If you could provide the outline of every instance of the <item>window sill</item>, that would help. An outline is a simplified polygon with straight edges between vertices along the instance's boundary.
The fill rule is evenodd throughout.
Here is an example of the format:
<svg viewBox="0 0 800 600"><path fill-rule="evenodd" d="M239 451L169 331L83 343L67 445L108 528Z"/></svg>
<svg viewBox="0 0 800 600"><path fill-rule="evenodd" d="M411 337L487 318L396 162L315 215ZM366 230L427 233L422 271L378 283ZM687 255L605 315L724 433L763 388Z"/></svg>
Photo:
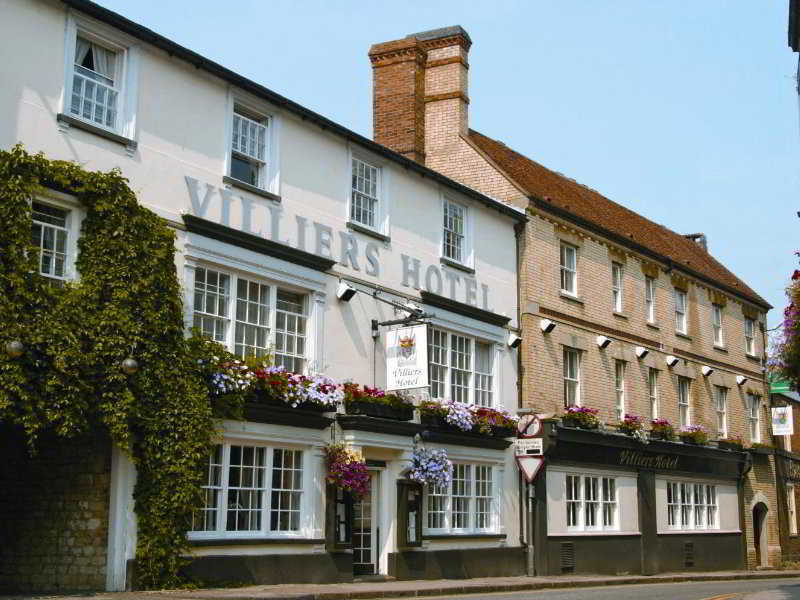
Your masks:
<svg viewBox="0 0 800 600"><path fill-rule="evenodd" d="M753 354L745 353L745 358L749 359L749 360L757 362L760 364L761 360L758 356Z"/></svg>
<svg viewBox="0 0 800 600"><path fill-rule="evenodd" d="M713 345L713 349L716 351L722 352L723 353L728 354L728 351L726 347L724 346L718 345L714 344L716 345Z"/></svg>
<svg viewBox="0 0 800 600"><path fill-rule="evenodd" d="M508 534L480 533L459 533L457 534L427 534L422 536L423 540L437 541L438 540L452 540L475 539L498 540L506 539Z"/></svg>
<svg viewBox="0 0 800 600"><path fill-rule="evenodd" d="M592 530L588 531L569 531L561 533L554 533L552 534L548 533L548 537L552 538L555 537L576 537L599 536L642 536L641 532L604 530Z"/></svg>
<svg viewBox="0 0 800 600"><path fill-rule="evenodd" d="M272 545L295 544L303 544L316 545L325 543L324 539L305 538L285 537L287 538L261 537L256 537L252 538L196 538L188 540L189 545L197 547L212 546L233 546L256 545Z"/></svg>
<svg viewBox="0 0 800 600"><path fill-rule="evenodd" d="M223 176L223 183L251 193L275 202L281 202L281 197L268 191L228 176Z"/></svg>
<svg viewBox="0 0 800 600"><path fill-rule="evenodd" d="M676 330L675 335L676 337L684 339L690 341L692 341L692 337L685 333L680 332Z"/></svg>
<svg viewBox="0 0 800 600"><path fill-rule="evenodd" d="M630 319L629 318L629 316L623 312L615 311L612 312L612 313L614 317L617 317L626 320Z"/></svg>
<svg viewBox="0 0 800 600"><path fill-rule="evenodd" d="M129 153L133 153L137 149L138 143L137 141L123 136L92 124L86 121L59 112L56 117L57 121L68 128L73 127L80 129L120 144L126 147Z"/></svg>
<svg viewBox="0 0 800 600"><path fill-rule="evenodd" d="M660 328L656 323L650 322L646 322L646 326L654 330L659 330L660 332Z"/></svg>
<svg viewBox="0 0 800 600"><path fill-rule="evenodd" d="M658 531L656 535L693 535L700 534L698 535L717 534L741 534L741 531L737 529L733 530L711 529L683 529L681 530L670 530Z"/></svg>
<svg viewBox="0 0 800 600"><path fill-rule="evenodd" d="M445 257L440 257L440 263L447 266L457 269L470 274L474 274L476 269Z"/></svg>
<svg viewBox="0 0 800 600"><path fill-rule="evenodd" d="M568 300L574 302L581 304L584 304L584 300L578 296L562 291L559 292L560 297Z"/></svg>
<svg viewBox="0 0 800 600"><path fill-rule="evenodd" d="M352 230L374 238L387 243L391 241L390 236L384 234L358 223L349 220L346 224L347 228Z"/></svg>

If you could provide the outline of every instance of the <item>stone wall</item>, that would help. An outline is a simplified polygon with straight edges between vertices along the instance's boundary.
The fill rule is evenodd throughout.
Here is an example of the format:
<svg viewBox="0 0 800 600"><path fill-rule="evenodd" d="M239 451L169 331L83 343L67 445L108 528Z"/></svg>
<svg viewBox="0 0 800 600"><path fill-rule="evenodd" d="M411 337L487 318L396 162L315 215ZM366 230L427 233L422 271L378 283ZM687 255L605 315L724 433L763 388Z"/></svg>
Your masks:
<svg viewBox="0 0 800 600"><path fill-rule="evenodd" d="M18 432L0 426L0 511L0 591L28 592L97 590L105 588L111 451L110 440L99 437L68 440L47 437L40 439L35 457L29 454L24 440Z"/></svg>

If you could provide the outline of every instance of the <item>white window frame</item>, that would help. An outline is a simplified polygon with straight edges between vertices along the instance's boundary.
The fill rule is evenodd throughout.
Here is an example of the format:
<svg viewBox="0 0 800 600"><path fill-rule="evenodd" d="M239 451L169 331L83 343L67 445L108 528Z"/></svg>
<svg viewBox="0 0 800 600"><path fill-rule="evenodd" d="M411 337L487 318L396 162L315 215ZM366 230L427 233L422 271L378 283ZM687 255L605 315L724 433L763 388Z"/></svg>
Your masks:
<svg viewBox="0 0 800 600"><path fill-rule="evenodd" d="M713 385L714 395L714 406L716 417L718 438L727 438L728 434L727 414L728 400L727 402L728 388L723 386Z"/></svg>
<svg viewBox="0 0 800 600"><path fill-rule="evenodd" d="M309 486L311 465L311 454L303 448L270 441L262 441L230 439L219 440L216 445L222 445L222 458L220 468L220 485L213 488L219 489L216 512L216 528L212 530L193 530L194 524L188 533L188 539L233 539L266 538L282 539L305 538L309 536L308 525L308 515L311 495ZM261 489L261 528L254 530L226 531L227 522L230 467L230 450L232 446L244 446L265 449L266 459L264 469L264 485ZM288 530L271 530L270 525L272 508L272 474L275 450L281 450L300 453L302 464L299 489L294 490L300 494L298 525L298 529ZM208 483L203 483L203 489L209 489Z"/></svg>
<svg viewBox="0 0 800 600"><path fill-rule="evenodd" d="M658 383L659 371L652 367L648 367L648 394L650 406L651 420L659 418L659 394Z"/></svg>
<svg viewBox="0 0 800 600"><path fill-rule="evenodd" d="M442 259L466 266L466 267L474 268L473 236L471 210L465 203L455 200L451 197L446 195L442 195L441 210L441 232L440 255ZM462 238L461 259L454 258L447 255L445 251L445 236L444 215L449 205L458 206L463 212L463 226L464 230Z"/></svg>
<svg viewBox="0 0 800 600"><path fill-rule="evenodd" d="M85 210L74 197L52 190L46 189L30 201L31 210L34 203L50 206L67 212L65 229L67 236L64 275L60 277L41 273L40 262L37 271L40 275L56 282L74 281L79 279L76 264L78 253L78 241L82 222L85 217ZM34 220L32 215L31 225Z"/></svg>
<svg viewBox="0 0 800 600"><path fill-rule="evenodd" d="M564 294L577 297L578 293L578 275L577 271L578 247L561 240L559 250L560 278L560 291ZM571 250L573 260L571 266L569 258ZM571 280L572 285L570 290L568 284Z"/></svg>
<svg viewBox="0 0 800 600"><path fill-rule="evenodd" d="M787 518L789 526L789 536L798 536L798 530L796 506L795 485L787 482L786 487Z"/></svg>
<svg viewBox="0 0 800 600"><path fill-rule="evenodd" d="M612 295L613 311L617 313L622 313L624 309L624 271L622 263L612 262Z"/></svg>
<svg viewBox="0 0 800 600"><path fill-rule="evenodd" d="M619 488L616 482L616 477L600 474L588 474L573 472L565 472L564 507L566 514L565 522L567 532L591 532L620 531L619 506ZM609 516L612 523L608 525Z"/></svg>
<svg viewBox="0 0 800 600"><path fill-rule="evenodd" d="M683 376L678 376L677 387L678 408L679 418L679 427L686 427L690 426L692 422L691 417L691 379Z"/></svg>
<svg viewBox="0 0 800 600"><path fill-rule="evenodd" d="M655 278L646 275L645 280L645 302L647 323L653 324L656 322L655 313L656 287L655 282Z"/></svg>
<svg viewBox="0 0 800 600"><path fill-rule="evenodd" d="M497 467L490 464L453 460L454 477L447 489L431 486L425 486L424 503L425 509L423 533L427 535L466 535L478 533L494 533L500 531L499 494L499 476ZM466 503L466 526L454 527L454 511L456 506L453 498L462 498ZM468 476L466 493L456 496L453 491L460 479L454 476L462 469L466 469ZM430 510L433 498L438 498L437 503L438 527L430 527ZM477 485L477 474L479 469L485 473L488 468L489 493L481 486ZM479 500L489 500L489 512L479 510ZM487 526L477 527L479 515L485 515Z"/></svg>
<svg viewBox="0 0 800 600"><path fill-rule="evenodd" d="M674 531L693 531L716 530L720 528L719 502L719 496L716 484L703 482L672 479L665 479L666 486L667 529Z"/></svg>
<svg viewBox="0 0 800 600"><path fill-rule="evenodd" d="M348 157L346 195L347 219L349 223L368 229L384 236L390 236L390 205L389 201L390 181L390 170L385 162L359 149L351 147ZM355 219L352 214L353 202L353 190L352 181L354 161L359 161L377 170L377 198L375 220L375 225L371 226Z"/></svg>
<svg viewBox="0 0 800 600"><path fill-rule="evenodd" d="M684 335L688 335L688 321L687 317L688 301L688 296L686 291L675 288L674 291L674 296L676 327L676 332Z"/></svg>
<svg viewBox="0 0 800 600"><path fill-rule="evenodd" d="M280 196L280 151L279 144L280 138L281 120L272 107L257 99L250 96L239 90L229 89L227 103L225 134L225 175L235 182L240 182L245 185L251 185L247 182L239 180L231 176L232 163L233 119L237 108L246 113L246 118L256 117L266 123L266 149L264 165L259 174L259 185L253 187Z"/></svg>
<svg viewBox="0 0 800 600"><path fill-rule="evenodd" d="M562 355L563 369L564 393L564 406L581 406L581 351L570 347L564 346ZM569 390L574 386L574 397L575 403L569 404ZM574 373L571 367L572 361L570 357L574 357Z"/></svg>
<svg viewBox="0 0 800 600"><path fill-rule="evenodd" d="M723 308L720 304L712 303L712 322L713 342L716 347L724 347L725 344L723 323L724 321L723 312Z"/></svg>
<svg viewBox="0 0 800 600"><path fill-rule="evenodd" d="M625 381L626 363L622 360L616 359L614 365L615 406L616 419L621 422L624 417L626 408L625 407L626 402L625 393Z"/></svg>
<svg viewBox="0 0 800 600"><path fill-rule="evenodd" d="M760 443L762 439L761 434L761 406L762 400L760 396L747 392L747 398L748 420L750 439L751 443Z"/></svg>
<svg viewBox="0 0 800 600"><path fill-rule="evenodd" d="M65 80L60 106L63 114L129 139L135 139L136 133L137 93L139 62L139 42L115 29L70 10L68 14L65 38L64 72ZM100 45L116 53L115 68L115 81L119 81L116 114L116 121L113 128L72 113L71 109L75 53L78 36Z"/></svg>
<svg viewBox="0 0 800 600"><path fill-rule="evenodd" d="M308 373L311 369L311 354L310 347L314 338L314 323L311 312L312 294L307 290L301 289L252 274L222 266L203 262L190 264L192 275L186 290L189 315L188 328L194 327L195 303L195 294L197 287L196 274L198 269L213 271L228 276L229 280L227 304L228 308L226 316L209 313L201 313L225 321L225 338L217 340L232 352L236 351L237 296L238 283L240 279L268 288L268 321L266 325L259 325L268 329L265 349L275 358L277 352L276 343L278 311L277 306L277 297L279 290L303 296L305 327L303 355L296 353L286 354L287 357L300 358L303 362L303 372Z"/></svg>
<svg viewBox="0 0 800 600"><path fill-rule="evenodd" d="M428 329L428 354L430 379L429 392L431 398L454 399L467 404L492 407L500 405L498 393L498 369L499 357L495 343L463 333L432 325ZM477 365L477 344L487 345L491 364L489 373L479 372ZM468 347L469 364L467 370L454 365L454 341L458 341L457 358L463 358L464 341ZM468 372L466 386L458 378L464 372ZM454 390L466 387L466 394L454 394ZM434 372L439 377L434 384ZM445 340L445 345L440 344L443 335ZM443 394L436 388L443 386ZM485 400L488 395L488 405Z"/></svg>
<svg viewBox="0 0 800 600"><path fill-rule="evenodd" d="M749 317L744 317L744 329L745 349L745 353L750 356L755 356L755 340L756 320Z"/></svg>

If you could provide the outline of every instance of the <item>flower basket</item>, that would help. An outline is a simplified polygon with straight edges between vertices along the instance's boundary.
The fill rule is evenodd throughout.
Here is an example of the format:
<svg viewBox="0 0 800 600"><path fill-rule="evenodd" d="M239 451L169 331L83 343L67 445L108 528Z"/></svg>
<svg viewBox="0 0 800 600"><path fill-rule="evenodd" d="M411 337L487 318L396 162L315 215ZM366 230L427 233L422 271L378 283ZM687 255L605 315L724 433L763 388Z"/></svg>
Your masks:
<svg viewBox="0 0 800 600"><path fill-rule="evenodd" d="M473 431L475 422L470 407L466 404L450 400L433 400L420 403L420 413L421 421L424 425L438 428L447 431L456 431L460 433Z"/></svg>
<svg viewBox="0 0 800 600"><path fill-rule="evenodd" d="M255 400L258 404L280 408L284 408L319 413L332 412L334 408L311 402L306 402L298 404L294 406L282 399L259 390L255 391Z"/></svg>
<svg viewBox="0 0 800 600"><path fill-rule="evenodd" d="M321 375L306 376L301 374L288 372L282 366L270 366L253 369L254 378L252 387L257 401L277 406L283 406L289 408L298 408L320 412L328 412L335 411L337 406L344 399L344 393L341 386L328 377Z"/></svg>
<svg viewBox="0 0 800 600"><path fill-rule="evenodd" d="M727 450L732 451L738 451L740 452L744 450L744 443L741 437L737 436L734 437L724 438L717 440L717 444L719 449Z"/></svg>
<svg viewBox="0 0 800 600"><path fill-rule="evenodd" d="M649 433L649 437L651 440L672 441L674 440L675 434L674 429L670 422L665 419L655 419L651 421L651 429Z"/></svg>
<svg viewBox="0 0 800 600"><path fill-rule="evenodd" d="M461 428L448 422L444 416L429 414L421 414L420 419L421 424L426 427L442 431L461 433L466 433Z"/></svg>
<svg viewBox="0 0 800 600"><path fill-rule="evenodd" d="M347 414L358 415L362 415L399 421L408 421L413 418L414 406L410 405L402 407L397 407L386 404L377 403L366 401L353 401L346 404L346 410Z"/></svg>
<svg viewBox="0 0 800 600"><path fill-rule="evenodd" d="M587 407L570 406L566 408L565 413L561 416L563 426L569 427L573 427L590 430L596 430L599 426L599 419L597 418L598 410Z"/></svg>
<svg viewBox="0 0 800 600"><path fill-rule="evenodd" d="M411 468L409 478L424 485L431 485L445 488L449 486L452 480L452 476L453 466L444 449L431 449L419 448L415 446L412 453Z"/></svg>
<svg viewBox="0 0 800 600"><path fill-rule="evenodd" d="M639 439L641 438L644 431L644 425L642 417L634 415L625 414L623 420L617 424L617 428L620 433Z"/></svg>
<svg viewBox="0 0 800 600"><path fill-rule="evenodd" d="M695 425L693 426L689 426L681 430L678 435L684 444L700 445L704 445L708 442L709 436L707 429L701 425Z"/></svg>
<svg viewBox="0 0 800 600"><path fill-rule="evenodd" d="M326 457L327 471L326 480L335 486L350 493L356 498L362 497L369 491L370 477L366 464L360 457L342 443L327 445L324 450Z"/></svg>

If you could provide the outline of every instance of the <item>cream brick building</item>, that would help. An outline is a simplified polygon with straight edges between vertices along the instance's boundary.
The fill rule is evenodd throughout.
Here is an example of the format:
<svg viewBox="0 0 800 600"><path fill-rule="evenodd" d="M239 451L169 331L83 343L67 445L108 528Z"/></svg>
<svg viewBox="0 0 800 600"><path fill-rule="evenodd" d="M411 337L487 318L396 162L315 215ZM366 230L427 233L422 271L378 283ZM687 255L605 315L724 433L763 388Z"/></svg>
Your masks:
<svg viewBox="0 0 800 600"><path fill-rule="evenodd" d="M520 320L522 335L520 408L559 415L568 402L597 409L606 431L588 434L552 425L547 472L537 479L536 564L538 574L577 571L638 572L766 566L780 562L773 456L675 443L654 442L645 446L611 432L624 414L666 419L675 426L704 425L713 439L741 436L746 445L769 441L767 393L762 370L765 319L769 304L715 259L706 248L705 235L683 236L652 222L572 180L551 171L493 139L469 129L468 53L472 42L462 27L451 27L412 35L370 48L374 77L375 139L483 193L528 211L529 221L519 241ZM623 468L625 451L639 452L642 457L676 457L676 469ZM592 523L588 512L570 516L570 505L591 513L595 504L608 500L614 514ZM389 107L406 106L395 129L404 137L383 134ZM404 77L385 78L388 67ZM595 485L612 486L599 496ZM403 81L425 81L411 89Z"/></svg>

